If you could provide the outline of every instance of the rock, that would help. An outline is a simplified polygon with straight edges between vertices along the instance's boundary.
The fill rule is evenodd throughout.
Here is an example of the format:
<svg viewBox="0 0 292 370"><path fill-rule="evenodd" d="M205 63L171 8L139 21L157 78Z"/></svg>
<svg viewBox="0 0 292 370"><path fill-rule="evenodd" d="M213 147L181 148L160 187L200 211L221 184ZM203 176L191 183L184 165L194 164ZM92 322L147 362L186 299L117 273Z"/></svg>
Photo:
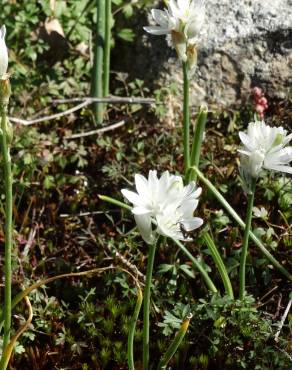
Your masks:
<svg viewBox="0 0 292 370"><path fill-rule="evenodd" d="M198 67L192 79L191 101L195 106L205 102L223 106L238 105L244 103L249 96L251 87L256 86L262 87L268 97L284 98L287 94L292 82L292 0L206 0L207 11L206 28L199 51ZM129 63L129 71L134 68L136 76L154 84L158 79L161 85L176 81L180 84L182 80L181 68L174 51L167 46L164 36L155 36L141 33L136 40L142 40L131 53L135 52L135 63ZM143 24L139 24L139 28L150 22L150 16Z"/></svg>

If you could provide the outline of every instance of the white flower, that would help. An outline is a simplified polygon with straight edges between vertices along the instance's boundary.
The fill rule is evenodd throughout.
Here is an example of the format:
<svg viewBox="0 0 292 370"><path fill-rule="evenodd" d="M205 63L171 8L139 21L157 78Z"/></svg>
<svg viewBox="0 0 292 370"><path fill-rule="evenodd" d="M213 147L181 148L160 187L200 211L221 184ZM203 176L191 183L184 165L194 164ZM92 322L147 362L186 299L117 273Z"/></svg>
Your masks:
<svg viewBox="0 0 292 370"><path fill-rule="evenodd" d="M204 220L192 216L198 204L198 198L201 193L201 188L196 189L194 182L184 187L182 177L172 175L166 170L158 180L157 171L149 171L148 179L141 175L137 174L135 176L136 193L123 188L122 193L134 206L132 211L139 230L143 239L148 243L152 243L155 239L155 232L178 240L191 240L185 238L184 231L189 232L201 226ZM151 228L153 222L157 227L155 231Z"/></svg>
<svg viewBox="0 0 292 370"><path fill-rule="evenodd" d="M200 34L205 18L205 7L204 0L169 0L167 9L163 10L153 9L151 12L154 21L159 25L144 27L144 30L155 35L167 35L167 38L170 45L175 48L178 54L179 58L185 62L188 60L188 54L193 55L189 58L194 60L194 49L200 38Z"/></svg>
<svg viewBox="0 0 292 370"><path fill-rule="evenodd" d="M8 66L8 55L7 48L5 42L6 29L5 25L3 25L0 30L0 80L6 74Z"/></svg>
<svg viewBox="0 0 292 370"><path fill-rule="evenodd" d="M253 210L254 217L261 218L264 220L266 220L268 217L268 211L263 207L259 208L257 207L253 207L252 212Z"/></svg>
<svg viewBox="0 0 292 370"><path fill-rule="evenodd" d="M247 134L243 132L238 133L244 147L238 151L242 154L241 165L244 171L254 178L258 177L262 168L272 170L289 173L292 174L292 168L288 165L292 159L292 146L285 147L292 138L292 134L287 135L287 131L280 127L271 127L266 125L264 121L260 121L258 122L252 122L249 124Z"/></svg>

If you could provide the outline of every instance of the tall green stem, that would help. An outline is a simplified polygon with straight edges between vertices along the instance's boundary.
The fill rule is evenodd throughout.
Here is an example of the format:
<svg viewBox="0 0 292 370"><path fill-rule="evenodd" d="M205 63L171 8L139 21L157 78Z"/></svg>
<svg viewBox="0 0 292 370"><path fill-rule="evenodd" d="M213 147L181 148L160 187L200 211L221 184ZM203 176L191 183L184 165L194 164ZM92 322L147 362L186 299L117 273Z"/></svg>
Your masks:
<svg viewBox="0 0 292 370"><path fill-rule="evenodd" d="M180 241L173 239L173 241L183 252L191 261L195 267L200 273L208 288L211 292L215 293L218 291L216 287L213 282L209 276L207 272L198 260L194 258L194 257L188 250Z"/></svg>
<svg viewBox="0 0 292 370"><path fill-rule="evenodd" d="M143 365L142 370L149 370L149 324L150 308L151 286L152 275L154 262L155 252L156 248L156 244L154 244L149 246L148 262L147 265L146 280L144 292L143 316Z"/></svg>
<svg viewBox="0 0 292 370"><path fill-rule="evenodd" d="M206 124L207 120L208 111L207 107L202 107L200 110L197 120L195 128L194 137L193 141L191 154L190 165L193 166L199 167L200 158L201 150L204 134ZM195 181L197 176L194 170L190 170L188 173L187 180L188 182L193 181Z"/></svg>
<svg viewBox="0 0 292 370"><path fill-rule="evenodd" d="M183 66L183 78L184 82L183 87L184 94L183 107L183 134L184 156L184 168L185 174L186 174L190 166L190 117L189 96L189 86L188 67L188 63L184 61Z"/></svg>
<svg viewBox="0 0 292 370"><path fill-rule="evenodd" d="M233 300L234 296L231 281L230 281L226 268L219 252L214 242L209 233L204 233L203 238L208 247L208 248L212 255L214 261L218 269L223 282L226 294L228 294Z"/></svg>
<svg viewBox="0 0 292 370"><path fill-rule="evenodd" d="M105 7L105 0L96 0L97 12L97 26L96 33L97 31L97 36L94 55L94 63L92 77L92 81L91 92L93 97L99 98L103 98L103 67L104 59L105 37L105 14L106 16ZM103 104L95 103L94 106L94 110L96 115L97 123L101 124L103 120L103 113L104 109Z"/></svg>
<svg viewBox="0 0 292 370"><path fill-rule="evenodd" d="M197 167L193 166L192 168L196 173L198 177L208 188L213 194L216 198L231 216L241 227L241 228L245 229L245 223L240 217L237 213L226 200L216 188L202 173ZM260 240L256 236L251 230L249 235L256 245L267 259L272 264L285 276L292 281L292 275L278 262L264 246Z"/></svg>
<svg viewBox="0 0 292 370"><path fill-rule="evenodd" d="M137 300L136 303L133 316L131 320L129 328L128 341L127 358L128 356L128 366L129 370L135 370L134 361L134 342L135 330L137 321L140 311L143 299L143 295L141 290L142 289L138 288Z"/></svg>
<svg viewBox="0 0 292 370"><path fill-rule="evenodd" d="M254 200L256 181L257 180L253 179L250 192L248 196L248 201L246 218L242 249L241 251L240 268L239 274L240 282L239 293L239 297L241 300L244 298L245 292L246 268L246 261L248 248L249 236L251 228L252 215L252 211Z"/></svg>
<svg viewBox="0 0 292 370"><path fill-rule="evenodd" d="M111 31L112 5L111 0L105 0L105 34L104 55L103 76L103 96L106 97L109 95L110 69L110 60L111 38Z"/></svg>
<svg viewBox="0 0 292 370"><path fill-rule="evenodd" d="M4 315L5 319L4 326L3 351L10 341L11 321L11 292L12 276L11 265L12 243L12 209L13 205L12 188L11 160L7 134L7 104L1 104L1 131L2 129L1 138L1 145L3 162L5 185L5 203L6 201L5 210L5 265L4 269L5 279L4 302Z"/></svg>

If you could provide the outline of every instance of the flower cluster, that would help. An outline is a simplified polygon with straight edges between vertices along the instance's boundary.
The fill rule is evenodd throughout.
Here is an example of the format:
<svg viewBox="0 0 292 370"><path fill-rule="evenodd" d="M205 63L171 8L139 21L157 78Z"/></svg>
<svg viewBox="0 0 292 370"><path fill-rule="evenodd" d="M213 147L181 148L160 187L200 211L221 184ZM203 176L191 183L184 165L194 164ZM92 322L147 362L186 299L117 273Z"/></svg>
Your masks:
<svg viewBox="0 0 292 370"><path fill-rule="evenodd" d="M0 30L0 79L2 79L5 75L7 71L8 65L8 55L7 48L5 43L6 27L3 25Z"/></svg>
<svg viewBox="0 0 292 370"><path fill-rule="evenodd" d="M133 205L132 212L143 239L148 243L154 243L156 233L178 240L192 240L185 236L185 232L189 232L201 226L203 222L202 218L193 217L193 214L198 204L198 197L200 196L202 189L196 187L194 183L184 186L182 178L179 176L172 175L166 170L158 180L157 171L149 171L148 179L141 175L137 174L135 176L136 193L123 188L122 193ZM157 227L153 231L152 223Z"/></svg>
<svg viewBox="0 0 292 370"><path fill-rule="evenodd" d="M286 146L292 138L292 134L287 135L287 131L280 127L271 127L266 125L264 121L259 122L252 122L249 124L247 134L241 131L239 134L240 139L244 146L244 147L238 151L242 154L241 165L243 172L254 178L258 177L262 168L269 170L273 170L292 174L292 168L288 165L292 159L292 146Z"/></svg>
<svg viewBox="0 0 292 370"><path fill-rule="evenodd" d="M264 118L264 114L265 112L268 108L268 102L261 88L257 87L254 87L252 90L253 101L255 110L256 112L262 120Z"/></svg>
<svg viewBox="0 0 292 370"><path fill-rule="evenodd" d="M201 31L205 16L205 7L204 0L169 0L167 8L164 10L153 9L151 13L154 20L159 26L152 26L144 27L144 30L155 35L167 35L167 39L170 46L175 48L180 59L184 62L188 62L190 70L196 66L197 56L196 47L199 41Z"/></svg>

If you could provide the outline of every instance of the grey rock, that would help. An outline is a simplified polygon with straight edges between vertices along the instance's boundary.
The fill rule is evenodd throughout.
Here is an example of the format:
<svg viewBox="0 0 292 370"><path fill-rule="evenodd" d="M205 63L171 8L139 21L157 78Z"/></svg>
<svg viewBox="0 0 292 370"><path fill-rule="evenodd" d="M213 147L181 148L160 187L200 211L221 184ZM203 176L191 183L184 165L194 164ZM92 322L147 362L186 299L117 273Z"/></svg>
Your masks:
<svg viewBox="0 0 292 370"><path fill-rule="evenodd" d="M261 86L269 97L284 98L292 87L292 0L206 0L207 11L206 26L199 51L198 67L192 79L191 100L192 104L199 105L204 102L224 106L243 104L249 96L251 87L256 86ZM160 84L168 84L176 80L181 86L182 76L180 63L176 57L175 52L168 47L164 37L145 34L141 33L141 45L136 45L135 56L135 63L130 64L131 69L140 77L154 83L158 80ZM152 22L148 16L143 25Z"/></svg>

